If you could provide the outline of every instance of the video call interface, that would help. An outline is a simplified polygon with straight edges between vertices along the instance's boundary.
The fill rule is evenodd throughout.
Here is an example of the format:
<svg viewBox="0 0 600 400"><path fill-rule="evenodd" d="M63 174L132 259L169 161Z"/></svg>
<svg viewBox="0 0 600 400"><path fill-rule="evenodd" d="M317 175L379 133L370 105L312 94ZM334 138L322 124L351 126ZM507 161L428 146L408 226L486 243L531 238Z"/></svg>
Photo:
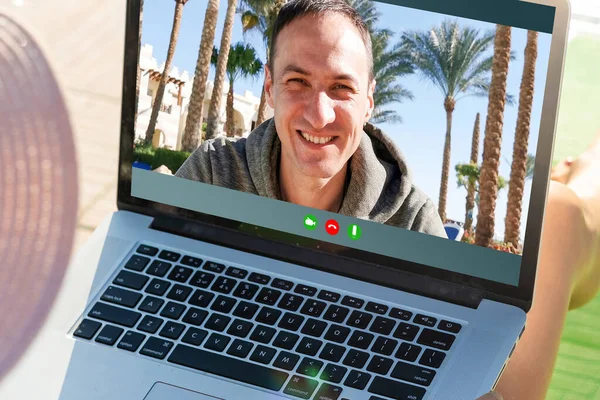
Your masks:
<svg viewBox="0 0 600 400"><path fill-rule="evenodd" d="M374 1L344 0L332 11L295 13L314 2L283 6L278 25L276 1L259 10L239 1L232 19L226 20L228 1L220 0L216 25L208 26L206 2L145 2L142 9L133 167L184 181L189 185L207 184L252 195L247 202L227 206L246 208L248 213L276 207L281 201L302 207L301 217L291 222L307 237L329 238L350 247L365 247L378 234L372 223L414 233L415 241L435 236L462 248L475 246L516 256L522 255L552 35L544 32ZM203 198L188 199L197 211L203 212ZM222 48L224 34L231 38L227 49ZM269 215L265 215L265 227L269 227ZM494 69L501 78L492 79Z"/></svg>

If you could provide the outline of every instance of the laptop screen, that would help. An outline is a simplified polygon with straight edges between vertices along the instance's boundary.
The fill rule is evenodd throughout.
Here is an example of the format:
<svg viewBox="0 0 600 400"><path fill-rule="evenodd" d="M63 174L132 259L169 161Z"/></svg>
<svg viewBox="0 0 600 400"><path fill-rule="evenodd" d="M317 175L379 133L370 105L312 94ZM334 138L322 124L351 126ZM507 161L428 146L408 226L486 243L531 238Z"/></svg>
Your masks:
<svg viewBox="0 0 600 400"><path fill-rule="evenodd" d="M539 140L551 141L553 132L540 133L555 12L554 7L524 2L398 0L386 2L351 0L336 2L297 0L283 7L278 19L274 18L282 2L273 1L254 8L242 1L235 9L221 0L217 11L205 2L145 2L142 9L138 93L131 189L131 196L294 235L299 246L307 239L327 243L514 286L519 282Z"/></svg>

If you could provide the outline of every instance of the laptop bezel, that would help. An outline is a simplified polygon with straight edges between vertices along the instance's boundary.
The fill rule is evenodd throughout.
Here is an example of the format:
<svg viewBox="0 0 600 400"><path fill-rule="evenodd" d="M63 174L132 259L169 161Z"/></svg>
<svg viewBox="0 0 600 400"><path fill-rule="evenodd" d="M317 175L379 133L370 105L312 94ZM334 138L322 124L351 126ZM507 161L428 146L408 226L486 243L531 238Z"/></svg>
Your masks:
<svg viewBox="0 0 600 400"><path fill-rule="evenodd" d="M414 292L464 304L486 297L516 305L528 311L532 301L544 211L549 186L548 181L555 135L559 98L566 47L566 36L571 8L566 0L538 0L529 2L556 7L556 11L547 77L531 195L519 285L513 286L458 273L383 256L303 237L304 249L294 245L300 237L205 214L131 196L131 183L135 117L137 98L136 88L138 61L138 47L140 0L127 0L121 129L118 180L117 205L119 210L126 210L151 216L162 221L161 225L171 232L187 236L193 236L229 247L297 263L302 265ZM332 256L357 266L350 272L343 268L331 266ZM195 236L189 232L203 232ZM289 260L289 254L295 255Z"/></svg>

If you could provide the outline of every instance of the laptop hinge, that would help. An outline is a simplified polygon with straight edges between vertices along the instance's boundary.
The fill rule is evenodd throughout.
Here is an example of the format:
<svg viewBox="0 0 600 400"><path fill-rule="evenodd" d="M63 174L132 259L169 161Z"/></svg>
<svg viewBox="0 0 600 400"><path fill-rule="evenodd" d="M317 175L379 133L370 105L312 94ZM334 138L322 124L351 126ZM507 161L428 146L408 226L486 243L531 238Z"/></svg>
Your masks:
<svg viewBox="0 0 600 400"><path fill-rule="evenodd" d="M526 309L527 304L518 304L517 299L502 298L491 293L455 282L451 282L375 264L365 262L322 251L296 246L278 241L276 237L260 237L240 232L240 222L231 221L230 227L223 227L223 221L219 219L219 225L169 216L156 216L149 228L250 253L360 280L472 308L477 308L482 300L486 299L511 304Z"/></svg>

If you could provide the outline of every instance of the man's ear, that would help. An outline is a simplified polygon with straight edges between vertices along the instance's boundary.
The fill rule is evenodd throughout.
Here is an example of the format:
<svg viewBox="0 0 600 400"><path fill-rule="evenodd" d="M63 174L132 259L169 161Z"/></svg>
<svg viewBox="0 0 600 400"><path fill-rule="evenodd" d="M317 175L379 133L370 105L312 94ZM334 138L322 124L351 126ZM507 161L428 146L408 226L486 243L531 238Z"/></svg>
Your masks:
<svg viewBox="0 0 600 400"><path fill-rule="evenodd" d="M372 115L373 111L375 107L374 100L374 94L376 82L374 79L370 82L368 89L368 100L366 110L365 118L365 122L368 122Z"/></svg>
<svg viewBox="0 0 600 400"><path fill-rule="evenodd" d="M268 64L265 64L265 90L267 103L273 110L274 108L273 93L273 81L271 72L270 68Z"/></svg>

